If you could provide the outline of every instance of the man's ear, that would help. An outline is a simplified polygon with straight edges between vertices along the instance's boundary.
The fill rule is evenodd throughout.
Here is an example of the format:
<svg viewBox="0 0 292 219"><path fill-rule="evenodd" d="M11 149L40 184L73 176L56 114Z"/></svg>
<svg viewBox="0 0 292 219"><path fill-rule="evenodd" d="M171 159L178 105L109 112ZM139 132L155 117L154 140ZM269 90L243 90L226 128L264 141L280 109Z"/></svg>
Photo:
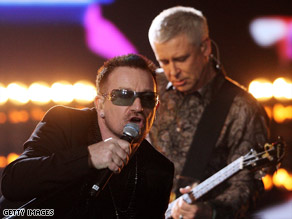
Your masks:
<svg viewBox="0 0 292 219"><path fill-rule="evenodd" d="M209 57L211 53L211 40L208 38L201 43L201 52L202 52L204 56Z"/></svg>
<svg viewBox="0 0 292 219"><path fill-rule="evenodd" d="M103 118L104 116L104 100L105 100L103 96L101 95L97 95L94 100L95 107L99 116Z"/></svg>

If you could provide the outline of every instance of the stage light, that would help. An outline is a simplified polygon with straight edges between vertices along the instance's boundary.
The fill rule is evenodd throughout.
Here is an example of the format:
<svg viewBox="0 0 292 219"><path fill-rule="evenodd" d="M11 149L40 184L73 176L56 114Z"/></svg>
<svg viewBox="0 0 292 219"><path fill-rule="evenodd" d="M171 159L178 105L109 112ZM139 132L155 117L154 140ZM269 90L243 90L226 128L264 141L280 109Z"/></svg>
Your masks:
<svg viewBox="0 0 292 219"><path fill-rule="evenodd" d="M105 1L107 0L0 0L0 5L87 5L96 2L110 2L109 0Z"/></svg>
<svg viewBox="0 0 292 219"><path fill-rule="evenodd" d="M36 82L32 84L31 84L28 90L28 93L30 100L36 104L40 105L47 104L51 99L50 87L44 82Z"/></svg>
<svg viewBox="0 0 292 219"><path fill-rule="evenodd" d="M107 59L116 56L124 54L133 53L137 53L137 49L135 47L127 37L109 20L105 19L102 15L102 10L100 6L96 4L91 4L87 9L84 18L84 25L86 32L86 43L89 49L95 53Z"/></svg>
<svg viewBox="0 0 292 219"><path fill-rule="evenodd" d="M287 79L283 78L277 78L273 83L273 94L275 98L280 99L292 99L292 83L289 83Z"/></svg>
<svg viewBox="0 0 292 219"><path fill-rule="evenodd" d="M7 164L11 163L12 162L18 158L20 156L18 154L14 153L10 153L7 157Z"/></svg>
<svg viewBox="0 0 292 219"><path fill-rule="evenodd" d="M66 104L70 103L74 100L82 104L87 104L93 101L96 95L96 89L95 85L88 81L84 80L80 80L73 85L66 81L59 81L54 83L50 86L44 82L34 82L27 89L27 86L20 82L16 82L9 84L7 88L0 84L0 105L4 105L9 99L13 103L19 105L28 103L30 100L33 104L40 105L48 104L51 100L58 104Z"/></svg>
<svg viewBox="0 0 292 219"><path fill-rule="evenodd" d="M248 90L254 97L260 100L266 100L271 98L274 97L277 99L285 100L289 100L292 99L292 84L289 80L282 77L278 78L272 83L266 79L261 78L253 80L250 84Z"/></svg>
<svg viewBox="0 0 292 219"><path fill-rule="evenodd" d="M292 191L292 175L287 172L288 171L280 167L273 175L273 182L275 186L279 187L283 187L288 190Z"/></svg>
<svg viewBox="0 0 292 219"><path fill-rule="evenodd" d="M58 81L60 82L55 82L51 87L51 97L54 102L60 104L64 104L72 102L74 98L73 93L73 87L69 82L65 81Z"/></svg>
<svg viewBox="0 0 292 219"><path fill-rule="evenodd" d="M84 103L92 102L94 99L96 95L96 90L95 86L91 83L87 81L77 81L73 86L73 94L74 98L77 102Z"/></svg>
<svg viewBox="0 0 292 219"><path fill-rule="evenodd" d="M8 96L7 91L4 85L0 83L0 105L2 105L6 103L8 99Z"/></svg>
<svg viewBox="0 0 292 219"><path fill-rule="evenodd" d="M253 80L250 84L248 89L251 94L256 98L261 100L265 100L271 98L273 95L273 87L272 83L269 82L265 79L256 79L258 80Z"/></svg>
<svg viewBox="0 0 292 219"><path fill-rule="evenodd" d="M26 84L25 86L23 83L17 82L16 82L9 84L7 87L7 91L9 100L16 104L21 105L26 104L29 100Z"/></svg>
<svg viewBox="0 0 292 219"><path fill-rule="evenodd" d="M259 18L252 21L250 25L250 32L253 38L257 44L264 47L269 46L284 38L287 31L286 30L286 26L282 18L274 18L270 17L272 18Z"/></svg>
<svg viewBox="0 0 292 219"><path fill-rule="evenodd" d="M265 190L271 190L273 187L273 183L272 176L268 174L267 175L262 178L262 179L264 186Z"/></svg>
<svg viewBox="0 0 292 219"><path fill-rule="evenodd" d="M0 168L5 168L7 164L7 160L5 156L0 156Z"/></svg>
<svg viewBox="0 0 292 219"><path fill-rule="evenodd" d="M0 112L0 124L4 124L7 120L7 117L5 113L4 112Z"/></svg>
<svg viewBox="0 0 292 219"><path fill-rule="evenodd" d="M29 119L29 115L27 111L25 110L11 110L11 112L10 110L8 114L9 120L10 122L15 124L16 123L24 123L28 121Z"/></svg>
<svg viewBox="0 0 292 219"><path fill-rule="evenodd" d="M282 104L275 104L273 108L273 116L274 120L278 123L281 123L285 121L286 120L291 120L292 118L292 107L291 105L287 106L283 106Z"/></svg>
<svg viewBox="0 0 292 219"><path fill-rule="evenodd" d="M258 18L252 21L250 25L250 31L251 35L255 41L258 45L263 47L274 46L277 50L279 58L283 61L288 61L292 59L292 45L291 41L292 31L292 16L268 16L264 17Z"/></svg>

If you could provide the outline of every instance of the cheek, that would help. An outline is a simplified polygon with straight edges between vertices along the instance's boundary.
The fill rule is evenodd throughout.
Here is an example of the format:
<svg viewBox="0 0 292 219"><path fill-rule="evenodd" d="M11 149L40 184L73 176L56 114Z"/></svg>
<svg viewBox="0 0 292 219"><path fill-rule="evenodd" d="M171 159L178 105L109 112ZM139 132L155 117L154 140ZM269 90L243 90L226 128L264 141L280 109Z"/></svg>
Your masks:
<svg viewBox="0 0 292 219"><path fill-rule="evenodd" d="M198 78L200 75L202 71L203 67L203 62L199 59L195 60L197 61L191 63L188 68L189 68L189 76L191 76L193 78Z"/></svg>
<svg viewBox="0 0 292 219"><path fill-rule="evenodd" d="M120 121L123 117L122 116L124 112L124 111L123 107L119 106L116 106L112 104L106 104L104 109L105 113L105 116L109 119L111 120L116 119L120 119Z"/></svg>
<svg viewBox="0 0 292 219"><path fill-rule="evenodd" d="M171 77L171 76L169 72L170 71L164 70L164 74L169 81Z"/></svg>

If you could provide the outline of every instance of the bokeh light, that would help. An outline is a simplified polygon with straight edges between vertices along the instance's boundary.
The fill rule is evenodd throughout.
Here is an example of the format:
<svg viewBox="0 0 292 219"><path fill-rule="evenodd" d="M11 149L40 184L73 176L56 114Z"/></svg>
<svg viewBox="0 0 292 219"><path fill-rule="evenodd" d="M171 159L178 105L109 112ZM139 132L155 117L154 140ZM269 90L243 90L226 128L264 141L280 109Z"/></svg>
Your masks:
<svg viewBox="0 0 292 219"><path fill-rule="evenodd" d="M5 156L0 156L0 168L2 168L6 167L7 163L7 160Z"/></svg>
<svg viewBox="0 0 292 219"><path fill-rule="evenodd" d="M25 104L29 101L28 92L27 86L20 82L14 82L10 84L6 88L9 100L16 104L21 105Z"/></svg>
<svg viewBox="0 0 292 219"><path fill-rule="evenodd" d="M283 187L288 190L291 191L292 191L292 175L288 173L286 169L282 168L278 170L273 174L273 182L275 186L279 187Z"/></svg>
<svg viewBox="0 0 292 219"><path fill-rule="evenodd" d="M275 98L280 99L292 99L292 83L290 83L287 79L283 78L277 78L273 83L273 94Z"/></svg>
<svg viewBox="0 0 292 219"><path fill-rule="evenodd" d="M46 104L51 100L50 94L51 96L50 88L48 84L44 82L35 82L31 84L28 90L28 93L30 100L36 104L41 104L39 105Z"/></svg>
<svg viewBox="0 0 292 219"><path fill-rule="evenodd" d="M0 105L2 105L6 103L8 99L8 96L7 91L4 85L0 83Z"/></svg>
<svg viewBox="0 0 292 219"><path fill-rule="evenodd" d="M20 156L18 154L14 153L10 153L7 157L7 164L11 163L12 162L18 158Z"/></svg>
<svg viewBox="0 0 292 219"><path fill-rule="evenodd" d="M286 120L291 120L292 118L292 105L286 106L282 106L284 105L278 103L274 105L273 110L273 117L274 119L277 123L281 123L285 121Z"/></svg>
<svg viewBox="0 0 292 219"><path fill-rule="evenodd" d="M7 117L5 113L4 112L0 112L0 124L4 124L7 120Z"/></svg>
<svg viewBox="0 0 292 219"><path fill-rule="evenodd" d="M249 86L249 92L256 98L261 100L265 100L271 98L273 95L272 83L271 83L265 79L259 79L252 81Z"/></svg>
<svg viewBox="0 0 292 219"><path fill-rule="evenodd" d="M25 110L12 110L8 112L9 121L12 123L23 123L28 121L29 119L29 115L27 111Z"/></svg>
<svg viewBox="0 0 292 219"><path fill-rule="evenodd" d="M268 174L262 178L264 185L265 190L271 190L273 187L273 180L271 175Z"/></svg>
<svg viewBox="0 0 292 219"><path fill-rule="evenodd" d="M54 102L58 104L64 104L72 102L74 98L73 93L73 87L69 82L65 81L58 81L60 82L55 82L51 87L51 97Z"/></svg>
<svg viewBox="0 0 292 219"><path fill-rule="evenodd" d="M87 81L77 81L73 86L73 95L76 101L80 103L85 103L92 102L96 95L96 90L95 86L91 83Z"/></svg>
<svg viewBox="0 0 292 219"><path fill-rule="evenodd" d="M277 99L288 99L286 100L292 99L292 84L289 80L282 77L276 79L273 83L267 80L262 78L253 80L250 84L248 89L251 94L256 98L260 100L266 100L271 98L274 97Z"/></svg>

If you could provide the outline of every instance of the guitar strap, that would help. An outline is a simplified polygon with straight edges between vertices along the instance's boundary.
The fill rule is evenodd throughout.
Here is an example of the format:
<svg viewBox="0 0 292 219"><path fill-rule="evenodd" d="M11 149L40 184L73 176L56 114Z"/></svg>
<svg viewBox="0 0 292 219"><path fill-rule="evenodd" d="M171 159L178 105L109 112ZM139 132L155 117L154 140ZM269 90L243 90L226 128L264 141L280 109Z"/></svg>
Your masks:
<svg viewBox="0 0 292 219"><path fill-rule="evenodd" d="M221 88L218 93L214 96L213 100L207 105L199 122L196 132L193 138L192 143L187 155L186 161L183 168L181 176L184 178L192 178L201 181L207 164L210 158L212 150L214 147L220 135L223 126L232 103L234 98L238 93L243 90L231 82L227 79L223 84ZM180 178L178 182L178 189L184 186L183 179ZM177 189L176 193L179 194Z"/></svg>

